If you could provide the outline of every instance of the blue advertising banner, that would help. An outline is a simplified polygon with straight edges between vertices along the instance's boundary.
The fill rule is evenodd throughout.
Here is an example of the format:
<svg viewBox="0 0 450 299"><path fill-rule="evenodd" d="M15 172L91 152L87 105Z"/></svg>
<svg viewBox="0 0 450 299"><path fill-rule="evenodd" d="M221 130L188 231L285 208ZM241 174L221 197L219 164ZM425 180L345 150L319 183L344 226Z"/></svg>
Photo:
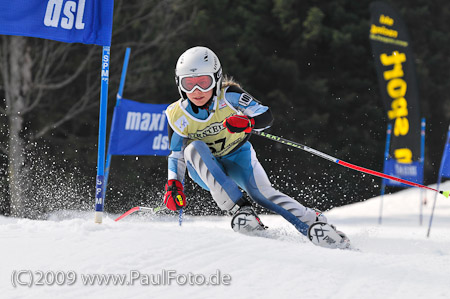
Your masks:
<svg viewBox="0 0 450 299"><path fill-rule="evenodd" d="M392 126L390 123L388 126L386 143L385 154L385 159L383 173L400 178L420 184L423 184L424 176L424 166L425 144L425 121L424 117L421 121L421 141L420 139L421 147L420 145L421 150L420 157L419 161L412 162L408 163L402 163L398 161L394 158L389 155L389 149L391 137L392 129L391 131ZM408 187L408 186L392 180L386 180L385 178L384 182L385 186ZM384 194L384 189L381 193Z"/></svg>
<svg viewBox="0 0 450 299"><path fill-rule="evenodd" d="M13 0L13 1L0 1L0 34L7 35L28 36L55 40L70 43L74 43L95 44L105 46L110 46L111 42L113 11L113 0L76 0L72 1L66 0Z"/></svg>
<svg viewBox="0 0 450 299"><path fill-rule="evenodd" d="M384 173L388 175L404 179L415 183L422 184L423 182L423 163L419 161L414 162L407 164L402 163L398 163L394 158L390 158L385 161L384 168ZM410 187L399 182L391 180L386 180L386 185L395 186Z"/></svg>
<svg viewBox="0 0 450 299"><path fill-rule="evenodd" d="M169 104L156 104L140 103L132 100L122 99L119 106L115 107L112 123L111 134L109 145L109 154L114 155L157 155L166 156L170 153L167 126L167 121L165 111Z"/></svg>

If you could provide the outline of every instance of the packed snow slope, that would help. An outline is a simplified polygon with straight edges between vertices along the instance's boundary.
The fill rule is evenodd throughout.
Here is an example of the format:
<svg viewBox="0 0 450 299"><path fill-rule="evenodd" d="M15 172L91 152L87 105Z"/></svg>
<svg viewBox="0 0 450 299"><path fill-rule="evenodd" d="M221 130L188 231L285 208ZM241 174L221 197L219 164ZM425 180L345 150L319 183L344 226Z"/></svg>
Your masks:
<svg viewBox="0 0 450 299"><path fill-rule="evenodd" d="M378 224L380 197L334 209L327 213L329 220L350 237L355 250L335 250L316 247L280 217L275 215L261 215L262 220L270 229L259 236L250 236L234 233L230 227L230 217L186 217L181 227L176 216L132 215L118 222L113 221L119 215L108 215L101 225L93 223L93 213L66 212L53 215L48 221L40 221L0 217L1 258L0 281L1 298L217 298L365 298L450 298L450 201L439 194L430 238L426 237L429 218L434 197L433 192L426 192L427 203L423 208L423 224L419 225L420 203L420 189L408 189L384 197L383 224ZM101 285L97 281L90 284L85 280L95 274L111 274L122 275L127 279L120 286L111 282ZM450 189L450 183L440 186L445 190Z"/></svg>

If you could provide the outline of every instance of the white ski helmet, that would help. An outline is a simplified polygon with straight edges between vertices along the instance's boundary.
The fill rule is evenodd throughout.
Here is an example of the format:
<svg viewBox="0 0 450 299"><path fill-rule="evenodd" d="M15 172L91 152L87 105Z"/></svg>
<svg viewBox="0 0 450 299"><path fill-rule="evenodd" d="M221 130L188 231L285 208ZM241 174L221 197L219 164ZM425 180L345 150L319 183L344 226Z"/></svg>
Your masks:
<svg viewBox="0 0 450 299"><path fill-rule="evenodd" d="M185 51L179 58L176 65L175 76L176 83L180 94L183 99L187 99L186 92L190 92L182 85L182 79L192 77L197 77L205 75L209 75L212 79L211 86L207 88L203 88L199 85L194 85L191 90L198 88L203 91L207 91L214 87L215 89L214 95L219 96L221 91L222 77L222 70L220 62L216 54L211 50L205 47L200 46L196 46Z"/></svg>

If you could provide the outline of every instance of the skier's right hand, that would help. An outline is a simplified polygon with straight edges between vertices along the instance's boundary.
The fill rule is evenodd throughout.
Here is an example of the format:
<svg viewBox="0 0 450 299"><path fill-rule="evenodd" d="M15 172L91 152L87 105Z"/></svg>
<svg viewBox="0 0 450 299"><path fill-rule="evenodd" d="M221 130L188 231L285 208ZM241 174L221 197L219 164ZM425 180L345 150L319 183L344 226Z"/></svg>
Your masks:
<svg viewBox="0 0 450 299"><path fill-rule="evenodd" d="M173 179L168 181L168 182L165 186L165 190L166 192L164 198L164 202L168 209L175 211L185 207L186 205L186 197L184 193L184 188L181 182L177 180Z"/></svg>
<svg viewBox="0 0 450 299"><path fill-rule="evenodd" d="M232 115L224 120L223 122L223 126L227 128L228 132L232 134L241 132L250 133L252 130L255 124L255 120L252 118L246 115Z"/></svg>

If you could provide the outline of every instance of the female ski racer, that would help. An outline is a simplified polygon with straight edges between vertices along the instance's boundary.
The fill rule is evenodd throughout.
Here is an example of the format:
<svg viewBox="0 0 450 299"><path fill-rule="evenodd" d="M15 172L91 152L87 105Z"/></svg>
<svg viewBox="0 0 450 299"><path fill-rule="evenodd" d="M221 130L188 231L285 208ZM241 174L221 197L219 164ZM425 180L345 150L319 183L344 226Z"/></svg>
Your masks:
<svg viewBox="0 0 450 299"><path fill-rule="evenodd" d="M240 189L244 190L254 202L280 215L295 226L297 230L306 235L311 224L318 222L327 223L326 217L319 212L304 206L297 201L273 188L266 173L257 158L254 149L248 140L253 130L262 130L272 126L273 118L270 109L262 104L241 88L238 84L227 78L223 78L221 64L214 52L205 47L196 46L187 50L178 59L175 71L175 79L181 98L169 106L166 111L168 121L170 146L171 153L168 157L168 181L165 187L164 203L171 210L177 210L186 206L186 198L183 187L186 167L191 178L203 188L209 191L220 209L228 212L232 217L231 225L234 231L247 232L266 228Z"/></svg>

